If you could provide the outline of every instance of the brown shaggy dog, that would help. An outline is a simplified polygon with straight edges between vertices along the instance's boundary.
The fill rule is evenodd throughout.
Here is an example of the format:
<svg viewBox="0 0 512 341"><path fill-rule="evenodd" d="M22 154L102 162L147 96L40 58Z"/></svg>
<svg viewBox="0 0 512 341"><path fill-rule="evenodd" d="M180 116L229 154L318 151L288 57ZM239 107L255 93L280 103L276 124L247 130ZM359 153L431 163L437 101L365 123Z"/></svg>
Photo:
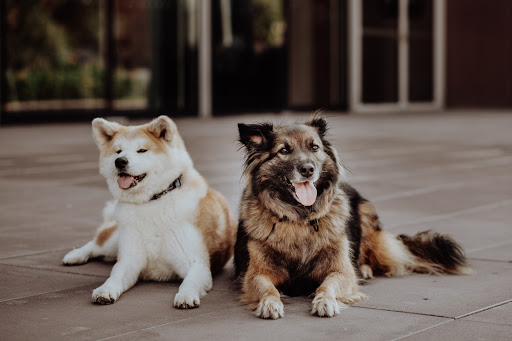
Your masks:
<svg viewBox="0 0 512 341"><path fill-rule="evenodd" d="M449 237L428 231L419 233L415 237L400 236L396 237L381 229L378 217L373 206L344 181L343 170L336 151L326 138L327 122L316 114L305 124L275 126L269 123L248 125L239 124L239 139L246 152L245 169L244 173L246 184L241 201L237 242L235 246L235 261L236 273L242 281L242 301L255 311L258 317L276 319L284 316L283 304L280 299L280 290L289 296L314 293L311 314L332 317L348 304L361 300L365 296L358 291L358 278L371 278L375 275L398 276L412 272L461 274L470 272L465 257L459 245Z"/></svg>

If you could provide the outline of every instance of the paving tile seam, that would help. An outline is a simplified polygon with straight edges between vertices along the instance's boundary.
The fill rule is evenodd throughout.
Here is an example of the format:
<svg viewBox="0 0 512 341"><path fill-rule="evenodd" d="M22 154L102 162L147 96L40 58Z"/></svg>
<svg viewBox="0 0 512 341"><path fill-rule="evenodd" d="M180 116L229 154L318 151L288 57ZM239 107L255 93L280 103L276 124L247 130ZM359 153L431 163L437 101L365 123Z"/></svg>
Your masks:
<svg viewBox="0 0 512 341"><path fill-rule="evenodd" d="M87 285L79 286L62 289L40 293L32 295L22 296L14 298L3 300L0 301L0 306L5 304L6 303L18 300L22 300L40 297L51 294L59 293L60 292L64 292L72 290L78 290L88 288L93 284L89 284ZM91 299L91 304L95 304L92 301Z"/></svg>
<svg viewBox="0 0 512 341"><path fill-rule="evenodd" d="M512 260L504 260L490 259L482 258L474 257L476 258L471 257L466 258L469 260L476 261L484 262L497 263L502 263L506 264L508 263L512 263Z"/></svg>
<svg viewBox="0 0 512 341"><path fill-rule="evenodd" d="M394 179L408 178L415 176L427 175L437 173L448 174L448 172L463 171L472 171L478 169L489 167L512 166L512 156L496 158L486 159L479 162L460 162L445 166L438 166L427 168L417 168L413 169L396 171L392 172L379 174L379 178L383 181L388 181ZM354 181L375 181L375 174L369 174L367 175L355 175L353 178Z"/></svg>
<svg viewBox="0 0 512 341"><path fill-rule="evenodd" d="M109 275L105 276L101 275L97 275L78 272L61 270L54 268L44 268L32 266L22 265L17 264L5 263L0 260L0 265L3 265L18 268L22 268L50 272L61 273L91 277L95 277L100 278L105 280L108 279ZM165 281L161 282L157 281L137 281L137 283L143 282L150 283L171 283L180 284L182 280L178 280L176 281ZM234 290L224 289L216 289L214 286L210 291L230 293ZM68 266L62 265L63 268L71 268L75 266ZM214 285L216 279L214 277ZM11 258L16 258L15 256ZM40 253L43 254L45 253Z"/></svg>
<svg viewBox="0 0 512 341"><path fill-rule="evenodd" d="M466 253L471 253L486 250L492 248L504 246L512 243L512 239L510 240L508 240L492 244L483 246L482 247L474 248L466 250Z"/></svg>
<svg viewBox="0 0 512 341"><path fill-rule="evenodd" d="M412 162L417 161L422 162L439 157L439 151L444 157L452 159L452 163L445 164L436 169L443 169L454 170L459 168L464 169L473 169L475 164L479 168L489 166L500 166L510 164L512 155L508 152L503 152L499 155L470 156L458 158L453 158L453 154L463 154L474 150L473 148L453 149L442 149L434 151L431 153L425 153L420 150L418 151L413 147L406 147L412 152L403 154L391 155L381 155L375 156L374 153L366 153L360 154L350 151L345 153L345 158L341 156L347 164L351 165L351 168L361 168L370 166L372 162L376 164L382 163L388 165L392 165L406 160ZM428 172L435 168L431 168L423 169ZM475 148L480 150L484 149L477 146ZM418 152L422 155L418 157ZM416 170L421 171L421 167ZM393 149L391 147L386 149Z"/></svg>
<svg viewBox="0 0 512 341"><path fill-rule="evenodd" d="M439 323L422 329L415 332L412 332L403 336L393 339L390 341L395 341L402 340L421 333L438 327L445 324L454 322L455 321L454 319L450 319L450 320Z"/></svg>
<svg viewBox="0 0 512 341"><path fill-rule="evenodd" d="M0 258L0 262L10 259L27 257L41 255L54 253L58 252L62 252L68 250L70 250L70 248L60 248L58 249L52 249L52 251L45 251L33 253L23 254L19 255L11 256Z"/></svg>
<svg viewBox="0 0 512 341"><path fill-rule="evenodd" d="M344 154L352 154L356 155L369 154L369 156L374 157L384 156L386 157L416 155L420 152L423 154L432 153L436 155L440 152L445 153L456 153L473 152L477 149L480 151L484 151L479 158L480 159L491 157L488 152L490 150L495 152L498 151L501 155L506 153L504 146L504 144L498 144L488 145L479 143L469 144L451 143L448 152L446 142L419 141L418 144L405 146L402 139L395 144L388 144L388 146L372 148L370 152L366 146L358 148L353 145L350 145L350 141L337 140L337 144L336 147L340 150L344 150ZM348 149L342 148L345 144L354 148ZM403 138L408 142L410 138ZM494 157L496 153L491 155Z"/></svg>
<svg viewBox="0 0 512 341"><path fill-rule="evenodd" d="M482 312L501 306L508 304L512 302L512 299L508 299L510 300L503 301L486 307L458 316L454 318L457 320L463 319L465 318Z"/></svg>
<svg viewBox="0 0 512 341"><path fill-rule="evenodd" d="M352 306L352 308L356 308L372 310L383 311L399 313L413 315L425 316L441 318L450 319L455 319L455 317L439 315L423 313L414 312L397 310L391 309L380 308L364 306Z"/></svg>
<svg viewBox="0 0 512 341"><path fill-rule="evenodd" d="M137 333L154 329L162 327L171 325L185 321L200 318L221 312L230 310L234 310L236 308L226 308L222 309L203 314L198 315L191 317L181 319L165 323L148 327L142 328L132 331L116 335L110 336L106 338L97 339L96 341L101 341L110 340L123 337L129 335L137 334Z"/></svg>
<svg viewBox="0 0 512 341"><path fill-rule="evenodd" d="M392 341L402 340L421 333L438 327L445 324L454 322L459 320L463 320L465 318L481 312L501 306L512 302L512 299L484 308L483 308L474 312L463 315L453 318L449 320L423 329L403 336L395 339L391 340ZM468 322L478 322L486 324L495 325L501 325L510 326L510 324L502 323L489 322L479 321L474 321L468 320Z"/></svg>
<svg viewBox="0 0 512 341"><path fill-rule="evenodd" d="M386 225L386 230L391 230L395 228L402 227L419 224L432 222L454 218L462 215L469 214L480 213L485 211L503 207L507 206L512 204L512 199L495 202L490 204L481 205L454 211L448 213L430 216L398 224Z"/></svg>
<svg viewBox="0 0 512 341"><path fill-rule="evenodd" d="M0 264L3 265L18 268L22 268L34 270L44 271L49 272L62 273L74 275L78 275L90 277L94 277L107 279L109 277L107 276L96 275L83 273L70 271L62 271L58 269L50 268L43 268L24 265L6 263L2 263L0 260ZM65 266L63 265L63 267L67 267Z"/></svg>
<svg viewBox="0 0 512 341"><path fill-rule="evenodd" d="M388 200L418 196L419 195L430 194L438 192L456 190L464 187L467 185L463 182L458 182L452 182L437 184L425 187L420 187L415 189L404 191L400 191L387 195L378 196L370 200L375 203L378 202L382 202Z"/></svg>
<svg viewBox="0 0 512 341"><path fill-rule="evenodd" d="M488 324L494 326L504 326L511 327L511 331L512 329L512 322L510 323L496 322L488 321L484 321L472 320L468 319L467 321L463 320L466 322L473 323L477 323Z"/></svg>

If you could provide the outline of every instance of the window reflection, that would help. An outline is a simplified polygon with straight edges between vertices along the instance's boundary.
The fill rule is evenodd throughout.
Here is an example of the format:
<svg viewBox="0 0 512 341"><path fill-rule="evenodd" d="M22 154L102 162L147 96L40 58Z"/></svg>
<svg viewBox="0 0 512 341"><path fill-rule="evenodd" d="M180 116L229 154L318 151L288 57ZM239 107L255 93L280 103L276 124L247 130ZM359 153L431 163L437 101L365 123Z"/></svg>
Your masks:
<svg viewBox="0 0 512 341"><path fill-rule="evenodd" d="M4 99L7 103L7 110L47 109L81 107L104 107L104 67L101 56L98 37L100 28L98 1L32 0L22 1L6 0L6 20L7 32L6 47L7 51L6 70L6 95Z"/></svg>

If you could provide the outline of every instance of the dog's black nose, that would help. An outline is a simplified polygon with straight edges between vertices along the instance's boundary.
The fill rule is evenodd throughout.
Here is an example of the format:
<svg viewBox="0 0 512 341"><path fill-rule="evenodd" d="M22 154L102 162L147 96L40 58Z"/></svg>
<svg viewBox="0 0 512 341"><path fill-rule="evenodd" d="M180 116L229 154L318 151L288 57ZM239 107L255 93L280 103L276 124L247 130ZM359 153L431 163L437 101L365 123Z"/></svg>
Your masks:
<svg viewBox="0 0 512 341"><path fill-rule="evenodd" d="M124 169L128 163L128 160L124 157L120 157L115 160L115 166L120 170Z"/></svg>
<svg viewBox="0 0 512 341"><path fill-rule="evenodd" d="M306 163L298 166L299 170L299 171L302 176L306 178L308 178L312 176L315 170L315 168L313 164L311 163Z"/></svg>

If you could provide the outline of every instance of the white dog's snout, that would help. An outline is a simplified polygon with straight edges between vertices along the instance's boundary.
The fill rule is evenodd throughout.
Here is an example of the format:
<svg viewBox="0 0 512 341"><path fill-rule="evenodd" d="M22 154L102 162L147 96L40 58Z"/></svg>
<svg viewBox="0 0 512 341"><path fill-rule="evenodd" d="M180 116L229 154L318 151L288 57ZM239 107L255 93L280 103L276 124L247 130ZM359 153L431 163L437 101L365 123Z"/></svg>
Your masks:
<svg viewBox="0 0 512 341"><path fill-rule="evenodd" d="M127 158L125 157L120 157L116 159L115 160L115 166L120 170L121 170L125 169L129 162Z"/></svg>

